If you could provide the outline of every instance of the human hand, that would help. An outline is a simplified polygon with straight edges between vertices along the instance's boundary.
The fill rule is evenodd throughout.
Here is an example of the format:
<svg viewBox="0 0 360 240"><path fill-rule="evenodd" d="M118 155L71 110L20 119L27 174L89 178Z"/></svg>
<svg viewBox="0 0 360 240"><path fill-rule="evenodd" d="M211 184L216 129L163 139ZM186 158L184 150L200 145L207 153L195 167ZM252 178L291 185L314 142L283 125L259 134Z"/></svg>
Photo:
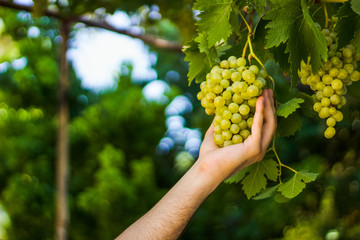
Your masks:
<svg viewBox="0 0 360 240"><path fill-rule="evenodd" d="M265 155L268 146L271 141L275 131L277 123L276 124L275 109L273 95L273 91L267 88L258 99L256 105L256 109L251 130L251 135L242 143L220 148L216 145L213 138L214 130L213 124L212 123L205 135L203 142L200 149L199 160L201 164L203 171L207 171L211 176L216 178L221 181L238 171L258 161L262 160Z"/></svg>

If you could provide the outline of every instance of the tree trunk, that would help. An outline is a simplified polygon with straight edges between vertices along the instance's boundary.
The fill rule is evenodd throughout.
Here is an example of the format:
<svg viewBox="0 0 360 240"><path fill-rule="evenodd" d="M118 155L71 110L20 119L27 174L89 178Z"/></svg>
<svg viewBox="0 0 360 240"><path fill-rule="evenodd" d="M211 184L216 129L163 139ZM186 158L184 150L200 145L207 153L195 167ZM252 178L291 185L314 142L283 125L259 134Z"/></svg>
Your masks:
<svg viewBox="0 0 360 240"><path fill-rule="evenodd" d="M58 92L59 103L58 116L57 152L56 167L56 187L57 191L56 198L56 220L55 224L56 238L58 240L67 240L67 234L69 218L68 197L68 187L69 165L68 132L69 110L68 97L69 87L68 70L66 54L68 46L69 30L69 24L65 19L60 22L61 26L61 31L62 41L60 61L60 82Z"/></svg>

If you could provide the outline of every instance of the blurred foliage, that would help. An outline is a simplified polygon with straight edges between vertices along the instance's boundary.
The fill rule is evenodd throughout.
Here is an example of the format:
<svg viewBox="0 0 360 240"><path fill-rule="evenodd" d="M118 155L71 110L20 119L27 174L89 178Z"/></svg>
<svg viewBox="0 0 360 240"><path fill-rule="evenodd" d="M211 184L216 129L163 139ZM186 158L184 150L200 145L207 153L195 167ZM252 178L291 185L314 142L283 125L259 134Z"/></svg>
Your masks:
<svg viewBox="0 0 360 240"><path fill-rule="evenodd" d="M82 88L73 69L70 74L71 88L70 96L71 116L70 138L71 148L70 204L71 220L68 239L112 239L153 206L181 175L175 171L174 166L181 164L178 169L185 170L192 162L191 156L185 152L178 154L175 149L162 156L155 151L158 143L165 133L165 106L147 101L142 95L142 86L131 83L131 66L124 66L130 69L128 75L119 76L117 88L97 94ZM34 18L28 13L0 8L0 70L0 96L0 203L10 216L10 225L7 229L7 239L52 239L54 234L54 169L56 130L59 35L57 21L47 17ZM302 129L292 137L277 139L277 148L282 162L321 173L319 178L307 187L301 195L290 201L280 195L261 201L247 201L238 185L221 184L196 212L180 239L327 239L360 239L360 123L359 98L360 86L358 82L349 88L348 106L344 109L345 117L338 135L333 140L325 140L322 133L325 126L316 119L302 116ZM130 14L138 14L142 11L151 12L151 4L157 4L160 12L166 19L144 23L148 31L175 40L188 38L192 30L193 20L188 1L150 1L148 7L141 8L145 2L141 1L69 1L69 6L57 6L65 14L83 14L104 6L109 13L120 7ZM194 95L200 87L195 84L188 88L186 78L186 67L182 55L157 50L158 62L154 65L159 77L172 86L172 93L183 94L192 101L194 111L183 116L188 126L201 129L205 132L211 121L204 113ZM291 96L297 96L297 90L290 93L284 90L291 82L272 66L277 86L276 96L278 101L284 102ZM31 26L39 29L39 36L34 37L27 35ZM24 66L17 69L15 60L25 60ZM284 176L292 177L289 172L283 172Z"/></svg>

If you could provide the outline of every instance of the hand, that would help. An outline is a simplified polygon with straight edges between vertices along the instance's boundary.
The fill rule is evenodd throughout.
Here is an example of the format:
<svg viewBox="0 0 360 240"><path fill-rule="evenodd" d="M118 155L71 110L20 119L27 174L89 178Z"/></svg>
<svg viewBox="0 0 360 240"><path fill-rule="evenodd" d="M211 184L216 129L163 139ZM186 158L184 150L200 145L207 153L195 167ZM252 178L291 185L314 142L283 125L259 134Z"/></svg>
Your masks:
<svg viewBox="0 0 360 240"><path fill-rule="evenodd" d="M276 124L275 109L273 95L273 91L269 89L263 91L263 95L258 98L256 105L256 110L251 131L251 135L242 143L220 148L215 143L213 139L214 127L212 123L205 135L204 140L200 149L199 160L204 171L208 171L211 175L221 181L222 181L236 172L258 161L262 160L265 155L268 146L271 141L275 131L277 123Z"/></svg>

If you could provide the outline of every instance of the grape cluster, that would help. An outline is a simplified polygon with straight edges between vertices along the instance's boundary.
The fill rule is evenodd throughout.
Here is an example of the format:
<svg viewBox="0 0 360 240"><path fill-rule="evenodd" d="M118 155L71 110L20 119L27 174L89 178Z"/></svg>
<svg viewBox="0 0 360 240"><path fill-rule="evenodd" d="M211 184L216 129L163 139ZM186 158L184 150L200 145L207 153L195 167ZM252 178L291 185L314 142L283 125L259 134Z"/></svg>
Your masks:
<svg viewBox="0 0 360 240"><path fill-rule="evenodd" d="M334 127L336 123L343 120L343 115L340 109L346 104L346 100L345 96L347 92L347 86L351 85L354 82L360 80L360 73L357 69L358 67L357 63L360 59L360 54L355 54L355 48L351 43L338 51L337 35L334 29L337 19L333 17L332 23L329 29L325 28L321 31L327 40L328 52L328 58L326 62L323 62L321 69L316 73L313 72L309 63L301 62L301 67L298 73L301 80L302 84L307 85L315 92L315 101L313 108L318 114L321 119L327 119L326 122L327 127L324 133L324 136L329 139L335 135L336 131Z"/></svg>
<svg viewBox="0 0 360 240"><path fill-rule="evenodd" d="M250 134L257 99L261 94L266 82L267 73L262 68L261 70L255 65L247 66L246 59L232 56L225 60L221 61L220 66L216 64L206 76L206 81L201 82L200 87L201 91L197 93L197 97L201 102L201 104L205 109L206 114L211 115L215 114L214 123L214 141L219 147L223 147L243 142Z"/></svg>

